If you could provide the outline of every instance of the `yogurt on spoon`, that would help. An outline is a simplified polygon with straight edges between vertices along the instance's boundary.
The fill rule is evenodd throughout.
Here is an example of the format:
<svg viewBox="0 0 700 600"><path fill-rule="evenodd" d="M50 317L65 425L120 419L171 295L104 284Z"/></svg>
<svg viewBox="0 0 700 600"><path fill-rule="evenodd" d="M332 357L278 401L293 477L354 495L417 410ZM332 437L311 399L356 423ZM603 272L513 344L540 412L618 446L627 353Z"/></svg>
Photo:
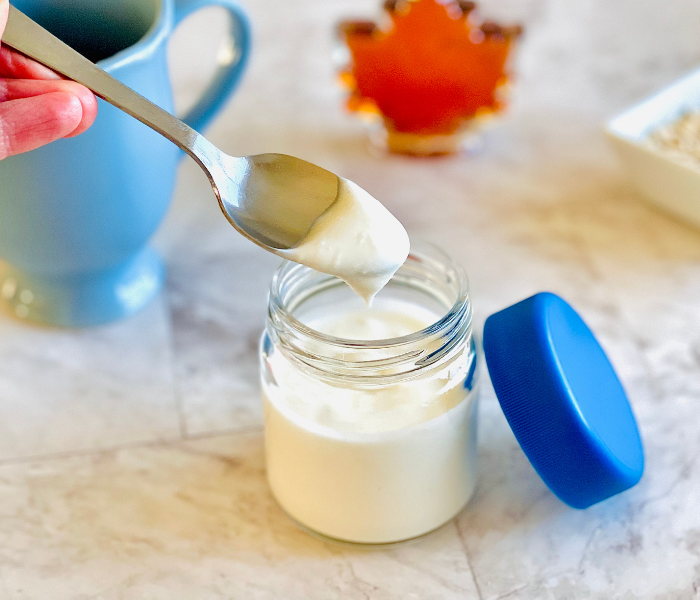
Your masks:
<svg viewBox="0 0 700 600"><path fill-rule="evenodd" d="M409 237L401 223L377 200L354 182L339 177L339 190L337 199L314 223L308 233L298 245L288 250L280 250L278 254L292 261L302 264L320 272L336 276L347 284L370 305L374 297L387 283L405 261L410 251Z"/></svg>

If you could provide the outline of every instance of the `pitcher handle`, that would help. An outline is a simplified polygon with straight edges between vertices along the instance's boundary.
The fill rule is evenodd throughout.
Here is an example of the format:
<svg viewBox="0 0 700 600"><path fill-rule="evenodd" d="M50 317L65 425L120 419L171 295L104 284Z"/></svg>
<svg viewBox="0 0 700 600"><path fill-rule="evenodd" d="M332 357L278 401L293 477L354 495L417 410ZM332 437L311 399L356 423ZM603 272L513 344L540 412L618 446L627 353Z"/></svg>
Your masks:
<svg viewBox="0 0 700 600"><path fill-rule="evenodd" d="M175 26L179 25L183 20L196 11L211 6L221 6L230 14L230 43L229 50L220 60L220 65L211 83L197 103L181 120L197 131L203 132L223 107L230 96L237 86L245 69L250 52L251 40L251 33L248 18L238 3L233 0L175 0Z"/></svg>

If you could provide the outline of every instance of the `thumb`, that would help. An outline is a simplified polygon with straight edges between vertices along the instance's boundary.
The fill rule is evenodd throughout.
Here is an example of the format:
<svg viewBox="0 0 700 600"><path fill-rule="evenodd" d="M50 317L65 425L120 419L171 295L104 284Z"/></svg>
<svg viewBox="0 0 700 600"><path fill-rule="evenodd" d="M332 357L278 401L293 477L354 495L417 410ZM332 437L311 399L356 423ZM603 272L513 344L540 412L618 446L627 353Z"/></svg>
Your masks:
<svg viewBox="0 0 700 600"><path fill-rule="evenodd" d="M4 32L8 17L9 7L9 0L0 0L0 40Z"/></svg>

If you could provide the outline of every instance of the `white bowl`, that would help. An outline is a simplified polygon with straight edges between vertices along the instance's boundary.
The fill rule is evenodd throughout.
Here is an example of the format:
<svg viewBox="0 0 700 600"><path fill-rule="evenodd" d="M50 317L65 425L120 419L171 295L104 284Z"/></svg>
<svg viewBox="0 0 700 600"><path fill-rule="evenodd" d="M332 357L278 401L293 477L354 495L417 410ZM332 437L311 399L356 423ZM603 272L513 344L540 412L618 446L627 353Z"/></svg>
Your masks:
<svg viewBox="0 0 700 600"><path fill-rule="evenodd" d="M614 118L607 124L606 133L629 172L634 183L647 199L663 209L700 227L700 170L674 160L646 145L646 139L653 130L678 119L688 112L700 111L700 69L690 74L651 97Z"/></svg>

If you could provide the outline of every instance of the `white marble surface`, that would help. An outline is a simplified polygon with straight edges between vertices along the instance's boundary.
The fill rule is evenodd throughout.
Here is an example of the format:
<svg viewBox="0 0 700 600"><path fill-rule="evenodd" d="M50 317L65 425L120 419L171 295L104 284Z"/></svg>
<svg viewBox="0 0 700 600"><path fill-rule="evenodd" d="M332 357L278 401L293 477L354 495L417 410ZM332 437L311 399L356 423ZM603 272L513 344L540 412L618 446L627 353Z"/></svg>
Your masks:
<svg viewBox="0 0 700 600"><path fill-rule="evenodd" d="M520 75L511 112L490 131L479 156L431 160L370 156L360 122L343 113L331 59L333 22L343 16L375 14L376 0L243 0L255 26L255 53L242 87L210 132L211 139L231 154L276 151L299 155L350 177L387 203L415 236L438 242L469 269L478 329L488 314L539 290L552 290L572 301L600 336L626 385L644 437L648 467L641 483L629 492L582 512L567 508L547 491L515 443L486 379L480 417L480 482L474 499L456 521L416 543L389 550L368 552L327 545L297 530L272 502L265 483L255 352L265 313L265 292L277 260L236 235L220 214L205 180L192 163L183 163L173 208L155 240L170 265L167 291L147 310L124 323L80 332L41 329L0 317L0 600L159 599L479 599L688 599L700 596L700 351L700 232L648 207L630 187L600 133L604 120L700 63L700 4L695 0L649 1L489 0L489 14L523 20L527 29L517 62ZM183 26L172 49L175 87L180 107L192 101L208 71L200 66L215 54L220 17L210 10Z"/></svg>

